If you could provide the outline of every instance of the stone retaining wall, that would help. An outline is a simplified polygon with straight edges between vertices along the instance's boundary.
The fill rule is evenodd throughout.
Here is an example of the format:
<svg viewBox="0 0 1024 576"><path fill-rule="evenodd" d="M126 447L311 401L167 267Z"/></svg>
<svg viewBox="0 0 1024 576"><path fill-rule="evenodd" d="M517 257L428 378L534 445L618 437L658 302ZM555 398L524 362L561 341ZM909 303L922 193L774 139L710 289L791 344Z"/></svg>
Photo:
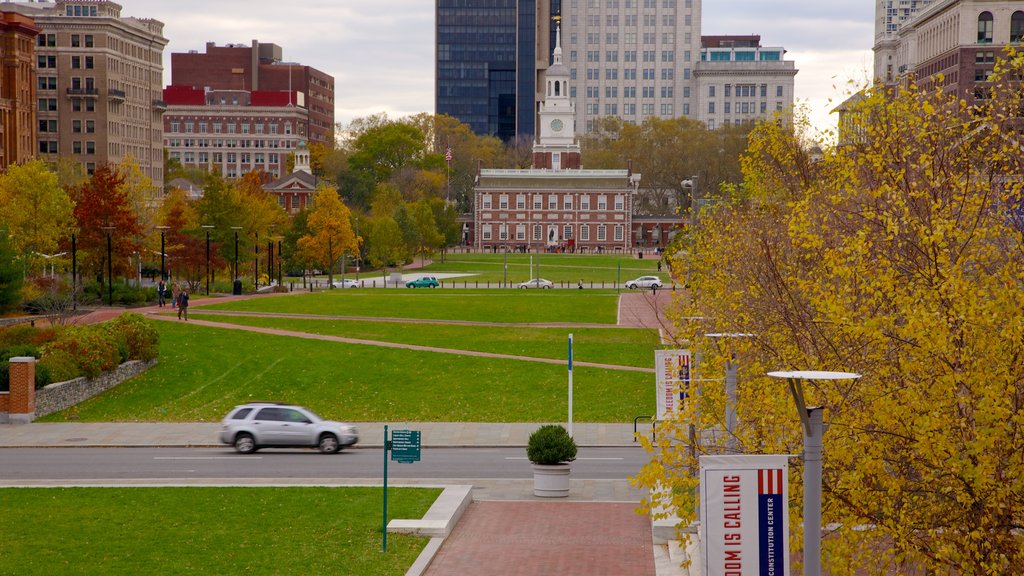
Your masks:
<svg viewBox="0 0 1024 576"><path fill-rule="evenodd" d="M147 370L157 364L157 359L147 361L133 360L124 363L114 370L91 379L83 377L68 381L50 384L36 391L35 403L36 407L35 414L37 418L68 408L114 387L122 382Z"/></svg>

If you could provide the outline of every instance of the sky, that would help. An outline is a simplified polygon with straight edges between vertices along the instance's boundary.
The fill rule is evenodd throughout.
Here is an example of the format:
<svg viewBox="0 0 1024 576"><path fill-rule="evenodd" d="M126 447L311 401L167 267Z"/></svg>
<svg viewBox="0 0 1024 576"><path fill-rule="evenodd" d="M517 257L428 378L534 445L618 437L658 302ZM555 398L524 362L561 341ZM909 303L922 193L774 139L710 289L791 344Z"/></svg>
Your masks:
<svg viewBox="0 0 1024 576"><path fill-rule="evenodd" d="M116 0L123 6L122 16L154 18L165 23L164 36L170 41L164 54L165 84L170 84L170 53L205 50L206 42L250 44L253 39L282 46L284 60L311 66L335 77L336 121L346 124L355 118L383 112L394 118L422 112L433 112L434 60L434 0L426 0L138 0ZM814 125L822 129L834 127L835 117L827 112L847 96L850 80L863 86L872 69L873 15L875 1L863 0L703 0L703 35L760 34L763 45L787 49L786 58L796 62L796 102L807 104Z"/></svg>

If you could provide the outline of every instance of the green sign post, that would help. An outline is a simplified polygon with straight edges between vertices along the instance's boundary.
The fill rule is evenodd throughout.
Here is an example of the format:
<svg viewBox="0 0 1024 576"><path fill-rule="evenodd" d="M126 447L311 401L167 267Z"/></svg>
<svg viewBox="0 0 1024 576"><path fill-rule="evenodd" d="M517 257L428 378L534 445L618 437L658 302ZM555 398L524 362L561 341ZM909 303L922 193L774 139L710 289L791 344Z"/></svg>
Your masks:
<svg viewBox="0 0 1024 576"><path fill-rule="evenodd" d="M384 462L383 485L383 515L382 538L382 552L387 552L387 486L388 452L392 452L391 460L401 463L413 463L421 460L421 431L405 429L392 431L390 439L388 433L388 425L384 426Z"/></svg>

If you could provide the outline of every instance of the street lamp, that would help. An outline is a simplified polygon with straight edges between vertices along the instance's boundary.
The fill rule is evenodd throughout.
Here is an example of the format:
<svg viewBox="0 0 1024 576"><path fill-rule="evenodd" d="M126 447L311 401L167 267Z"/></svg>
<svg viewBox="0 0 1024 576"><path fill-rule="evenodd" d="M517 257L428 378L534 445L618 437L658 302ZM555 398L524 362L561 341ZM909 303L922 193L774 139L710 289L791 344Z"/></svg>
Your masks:
<svg viewBox="0 0 1024 576"><path fill-rule="evenodd" d="M725 389L727 401L725 409L726 447L729 453L733 453L736 449L736 437L735 433L737 422L736 408L737 404L737 391L738 385L737 378L738 366L735 353L730 347L726 360L726 370ZM752 338L755 334L745 333L709 333L704 336L714 339L716 343L721 339Z"/></svg>
<svg viewBox="0 0 1024 576"><path fill-rule="evenodd" d="M255 287L258 291L259 285L259 238L258 231L255 232L254 249L254 274L253 278Z"/></svg>
<svg viewBox="0 0 1024 576"><path fill-rule="evenodd" d="M209 295L210 275L210 229L214 229L214 225L202 225L201 227L206 230L206 285L205 292L207 296Z"/></svg>
<svg viewBox="0 0 1024 576"><path fill-rule="evenodd" d="M361 250L362 244L359 238L359 220L358 216L354 216L355 228L355 237L357 245L356 266L356 281L359 281L360 264L361 256Z"/></svg>
<svg viewBox="0 0 1024 576"><path fill-rule="evenodd" d="M165 226L155 226L156 229L160 230L161 242L160 254L161 256L161 266L160 271L162 280L166 280L165 257L165 232L171 227L163 225Z"/></svg>
<svg viewBox="0 0 1024 576"><path fill-rule="evenodd" d="M107 249L107 274L108 298L108 306L112 306L112 257L111 232L116 228L113 226L103 226L102 229L106 231Z"/></svg>
<svg viewBox="0 0 1024 576"><path fill-rule="evenodd" d="M234 232L234 253L233 276L233 281L238 279L238 231L243 228L239 226L232 226L231 228Z"/></svg>
<svg viewBox="0 0 1024 576"><path fill-rule="evenodd" d="M73 310L77 310L77 236L76 238L77 228L71 228L71 242L72 264L72 302Z"/></svg>
<svg viewBox="0 0 1024 576"><path fill-rule="evenodd" d="M769 377L786 379L803 427L804 435L804 513L804 576L821 576L821 513L823 428L823 408L819 406L807 406L803 386L803 380L849 380L861 378L861 374L841 372L815 371L780 371L767 373Z"/></svg>

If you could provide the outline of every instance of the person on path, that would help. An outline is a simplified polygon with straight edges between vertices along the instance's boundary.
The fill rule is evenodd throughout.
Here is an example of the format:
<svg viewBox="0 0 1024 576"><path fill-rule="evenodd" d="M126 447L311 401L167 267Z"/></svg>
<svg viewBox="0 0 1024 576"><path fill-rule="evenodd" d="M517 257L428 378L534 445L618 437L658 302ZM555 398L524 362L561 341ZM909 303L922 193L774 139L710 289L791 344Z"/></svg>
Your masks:
<svg viewBox="0 0 1024 576"><path fill-rule="evenodd" d="M658 286L657 283L652 283L651 285L652 293L655 297L656 295Z"/></svg>
<svg viewBox="0 0 1024 576"><path fill-rule="evenodd" d="M172 307L177 309L180 293L180 286L176 283L172 283Z"/></svg>
<svg viewBox="0 0 1024 576"><path fill-rule="evenodd" d="M162 277L157 286L158 300L158 306L162 308L165 304L165 292L166 286Z"/></svg>
<svg viewBox="0 0 1024 576"><path fill-rule="evenodd" d="M582 290L584 286L583 285L583 279L580 279L578 283L578 289Z"/></svg>
<svg viewBox="0 0 1024 576"><path fill-rule="evenodd" d="M178 320L182 319L182 314L184 314L184 320L188 321L187 315L187 311L189 303L189 295L187 289L183 289L178 297Z"/></svg>

